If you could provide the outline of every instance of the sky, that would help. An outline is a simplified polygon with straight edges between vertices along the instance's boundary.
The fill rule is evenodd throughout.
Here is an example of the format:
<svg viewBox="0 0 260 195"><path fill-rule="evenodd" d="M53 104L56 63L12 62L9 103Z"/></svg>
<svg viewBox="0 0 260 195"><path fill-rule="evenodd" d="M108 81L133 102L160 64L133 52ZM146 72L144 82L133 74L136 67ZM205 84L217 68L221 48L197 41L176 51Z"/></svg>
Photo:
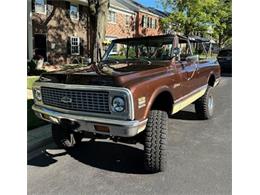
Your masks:
<svg viewBox="0 0 260 195"><path fill-rule="evenodd" d="M158 0L135 0L138 2L148 7L153 7L160 10L163 10L162 6L156 1Z"/></svg>

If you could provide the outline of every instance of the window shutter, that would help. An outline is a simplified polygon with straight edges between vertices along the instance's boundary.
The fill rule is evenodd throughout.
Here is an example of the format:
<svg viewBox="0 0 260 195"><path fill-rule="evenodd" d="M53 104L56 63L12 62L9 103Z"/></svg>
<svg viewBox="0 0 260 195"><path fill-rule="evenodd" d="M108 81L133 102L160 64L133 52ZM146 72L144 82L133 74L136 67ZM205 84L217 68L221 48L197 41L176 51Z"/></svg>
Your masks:
<svg viewBox="0 0 260 195"><path fill-rule="evenodd" d="M144 27L144 21L145 23L144 19L144 16L142 16L142 27Z"/></svg>
<svg viewBox="0 0 260 195"><path fill-rule="evenodd" d="M83 39L79 39L80 43L79 42L80 48L80 55L83 56L84 54L84 45L83 47L84 40Z"/></svg>
<svg viewBox="0 0 260 195"><path fill-rule="evenodd" d="M79 20L82 20L84 15L83 12L83 6L81 5L80 4L78 8L79 16Z"/></svg>
<svg viewBox="0 0 260 195"><path fill-rule="evenodd" d="M31 11L34 12L35 12L35 0L32 0L31 3Z"/></svg>
<svg viewBox="0 0 260 195"><path fill-rule="evenodd" d="M67 40L67 54L70 55L71 55L71 37L68 37Z"/></svg>
<svg viewBox="0 0 260 195"><path fill-rule="evenodd" d="M65 0L66 9L66 13L67 17L70 17L70 2L66 1Z"/></svg>

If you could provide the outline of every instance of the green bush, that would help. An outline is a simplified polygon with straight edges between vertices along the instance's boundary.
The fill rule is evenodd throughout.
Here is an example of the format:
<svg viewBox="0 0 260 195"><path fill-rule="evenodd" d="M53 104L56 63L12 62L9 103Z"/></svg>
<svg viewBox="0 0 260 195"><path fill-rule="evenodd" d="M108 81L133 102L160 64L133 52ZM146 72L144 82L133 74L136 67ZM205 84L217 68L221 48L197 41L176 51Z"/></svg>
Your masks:
<svg viewBox="0 0 260 195"><path fill-rule="evenodd" d="M35 81L39 79L39 76L28 76L27 79L27 89L32 89L32 86Z"/></svg>

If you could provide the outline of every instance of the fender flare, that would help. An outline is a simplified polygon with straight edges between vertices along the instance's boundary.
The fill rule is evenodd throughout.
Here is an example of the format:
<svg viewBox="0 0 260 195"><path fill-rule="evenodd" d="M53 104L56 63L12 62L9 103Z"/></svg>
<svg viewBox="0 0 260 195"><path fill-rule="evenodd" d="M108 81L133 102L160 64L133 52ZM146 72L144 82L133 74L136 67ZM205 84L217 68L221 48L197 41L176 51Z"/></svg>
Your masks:
<svg viewBox="0 0 260 195"><path fill-rule="evenodd" d="M152 94L148 104L147 105L144 115L145 115L145 118L147 118L148 114L151 109L152 106L159 94L161 94L163 92L168 92L172 95L171 96L174 104L174 97L173 93L168 86L165 85L155 90Z"/></svg>

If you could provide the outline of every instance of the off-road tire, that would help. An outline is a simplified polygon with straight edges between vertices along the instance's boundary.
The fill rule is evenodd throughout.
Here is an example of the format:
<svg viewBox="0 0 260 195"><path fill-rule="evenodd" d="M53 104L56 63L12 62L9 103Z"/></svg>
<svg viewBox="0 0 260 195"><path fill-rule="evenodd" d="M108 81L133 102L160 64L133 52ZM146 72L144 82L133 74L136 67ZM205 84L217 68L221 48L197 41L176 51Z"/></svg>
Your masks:
<svg viewBox="0 0 260 195"><path fill-rule="evenodd" d="M156 172L165 171L166 167L166 163L167 153L166 149L167 143L168 121L168 116L166 112L158 110L152 110L149 114L147 125L144 134L145 134L144 147L144 167L146 171L151 172Z"/></svg>
<svg viewBox="0 0 260 195"><path fill-rule="evenodd" d="M75 147L75 146L80 144L83 137L82 133L74 132L66 128L59 126L61 125L52 124L52 137L54 141L59 148L70 148Z"/></svg>
<svg viewBox="0 0 260 195"><path fill-rule="evenodd" d="M204 95L196 101L195 102L195 110L197 114L200 119L209 119L213 117L214 109L214 104L213 91L213 87L209 86L208 87Z"/></svg>

